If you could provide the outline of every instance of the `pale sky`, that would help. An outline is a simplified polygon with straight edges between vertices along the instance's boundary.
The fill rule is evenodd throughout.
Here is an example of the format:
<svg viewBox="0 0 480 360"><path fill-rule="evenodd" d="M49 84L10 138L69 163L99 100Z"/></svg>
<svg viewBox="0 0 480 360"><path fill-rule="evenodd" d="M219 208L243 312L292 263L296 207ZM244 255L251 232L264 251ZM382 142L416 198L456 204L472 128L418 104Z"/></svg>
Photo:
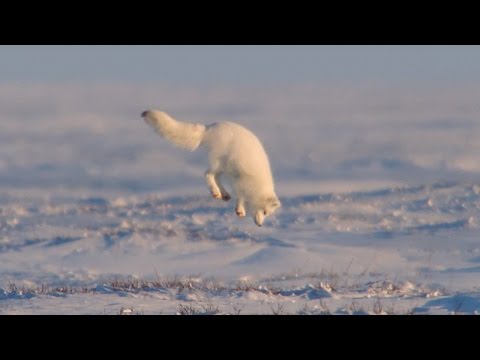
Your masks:
<svg viewBox="0 0 480 360"><path fill-rule="evenodd" d="M285 83L351 82L377 82L462 83L480 82L480 46L261 46L184 46L39 46L2 46L0 48L0 82L6 83L84 82L113 82L167 84L200 86L245 84L262 85Z"/></svg>

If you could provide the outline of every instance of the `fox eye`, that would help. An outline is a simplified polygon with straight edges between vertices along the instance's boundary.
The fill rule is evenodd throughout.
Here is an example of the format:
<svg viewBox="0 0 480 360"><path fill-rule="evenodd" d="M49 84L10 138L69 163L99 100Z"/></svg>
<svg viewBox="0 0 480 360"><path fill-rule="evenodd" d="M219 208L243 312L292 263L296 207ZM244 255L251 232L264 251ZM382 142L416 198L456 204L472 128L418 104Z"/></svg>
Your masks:
<svg viewBox="0 0 480 360"><path fill-rule="evenodd" d="M264 215L267 215L267 213L265 209L263 212Z"/></svg>

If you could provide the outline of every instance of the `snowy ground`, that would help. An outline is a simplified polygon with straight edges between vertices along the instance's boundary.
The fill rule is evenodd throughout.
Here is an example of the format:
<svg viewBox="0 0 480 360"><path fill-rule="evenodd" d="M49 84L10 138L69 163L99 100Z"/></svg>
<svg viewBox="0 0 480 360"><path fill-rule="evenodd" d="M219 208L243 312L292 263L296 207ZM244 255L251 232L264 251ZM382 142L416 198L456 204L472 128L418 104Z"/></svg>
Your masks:
<svg viewBox="0 0 480 360"><path fill-rule="evenodd" d="M20 85L0 86L0 314L192 314L475 314L480 312L480 107L475 95L480 89L470 86L443 88L364 86L295 86L284 88L247 88L171 89L117 84L93 86L66 85L46 86ZM158 107L181 119L206 123L229 119L251 128L263 141L270 156L282 209L259 229L251 219L237 219L232 204L211 199L202 178L207 162L203 153L189 153L174 148L150 131L140 118L141 110Z"/></svg>

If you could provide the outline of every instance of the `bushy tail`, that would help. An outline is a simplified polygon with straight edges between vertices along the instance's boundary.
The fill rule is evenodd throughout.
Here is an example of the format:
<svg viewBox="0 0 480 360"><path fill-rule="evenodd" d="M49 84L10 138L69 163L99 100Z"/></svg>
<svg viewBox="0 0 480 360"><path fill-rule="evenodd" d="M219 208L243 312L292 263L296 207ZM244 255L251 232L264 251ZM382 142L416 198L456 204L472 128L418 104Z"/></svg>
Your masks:
<svg viewBox="0 0 480 360"><path fill-rule="evenodd" d="M147 124L148 124L160 135L178 147L191 151L196 150L202 141L205 130L205 125L178 121L174 119L166 113L158 110L150 110L142 113L142 116Z"/></svg>

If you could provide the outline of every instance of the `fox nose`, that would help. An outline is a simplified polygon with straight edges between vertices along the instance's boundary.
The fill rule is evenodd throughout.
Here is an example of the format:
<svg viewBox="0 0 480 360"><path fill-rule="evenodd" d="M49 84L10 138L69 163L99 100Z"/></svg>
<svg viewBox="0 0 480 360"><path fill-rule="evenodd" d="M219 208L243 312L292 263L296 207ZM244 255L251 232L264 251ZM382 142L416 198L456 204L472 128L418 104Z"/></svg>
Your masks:
<svg viewBox="0 0 480 360"><path fill-rule="evenodd" d="M149 110L145 110L147 111L143 111L141 115L141 117L145 117L149 114Z"/></svg>

